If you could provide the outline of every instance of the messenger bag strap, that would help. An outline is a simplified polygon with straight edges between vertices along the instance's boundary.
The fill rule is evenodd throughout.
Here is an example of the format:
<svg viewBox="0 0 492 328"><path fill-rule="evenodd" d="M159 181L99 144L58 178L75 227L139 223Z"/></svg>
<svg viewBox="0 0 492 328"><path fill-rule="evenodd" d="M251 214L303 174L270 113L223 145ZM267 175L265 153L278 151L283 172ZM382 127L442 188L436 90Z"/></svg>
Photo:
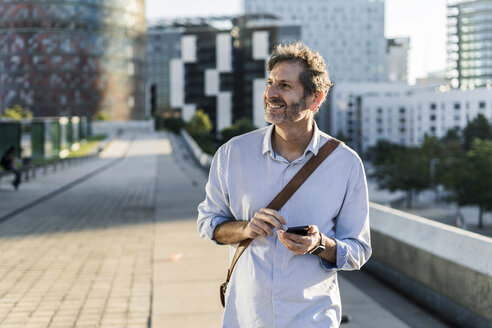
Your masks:
<svg viewBox="0 0 492 328"><path fill-rule="evenodd" d="M267 208L279 211L282 207L315 170L342 142L335 138L332 138L320 148L317 155L312 157L289 182L275 198L271 202L267 207ZM236 263L239 258L252 241L252 239L245 239L239 244L232 260L227 274L226 283L228 283Z"/></svg>

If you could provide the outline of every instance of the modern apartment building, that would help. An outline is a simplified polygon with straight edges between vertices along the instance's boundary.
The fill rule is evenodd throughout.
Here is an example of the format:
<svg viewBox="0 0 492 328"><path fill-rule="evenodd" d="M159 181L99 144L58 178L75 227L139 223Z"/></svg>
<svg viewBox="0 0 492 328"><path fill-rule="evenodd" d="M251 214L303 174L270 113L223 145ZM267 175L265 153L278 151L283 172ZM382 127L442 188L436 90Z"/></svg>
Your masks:
<svg viewBox="0 0 492 328"><path fill-rule="evenodd" d="M449 129L457 127L462 129L479 114L483 114L492 122L492 88L476 88L472 90L463 91L459 89L451 89L437 85L425 85L409 86L404 84L386 83L342 83L334 86L332 91L331 105L332 111L331 128L335 135L343 136L347 143L359 152L364 152L370 147L376 144L378 140L385 139L398 144L409 146L422 144L425 134L443 137Z"/></svg>
<svg viewBox="0 0 492 328"><path fill-rule="evenodd" d="M280 22L274 15L248 15L238 17L201 17L157 22L149 26L148 53L148 64L150 75L153 79L150 83L156 87L157 104L163 108L179 109L184 120L191 118L197 109L202 109L209 115L217 132L230 125L238 119L244 117L250 118L257 127L265 126L262 96L265 84L266 70L266 61L274 44L299 40L301 27ZM159 67L164 67L161 72Z"/></svg>
<svg viewBox="0 0 492 328"><path fill-rule="evenodd" d="M145 36L146 30L144 5L144 0L88 0L72 1L68 0L52 1L33 0L28 2L20 0L13 0L0 2L0 111L16 103L32 111L35 116L59 116L70 115L91 116L101 111L118 120L141 119L145 117L144 103L145 87Z"/></svg>
<svg viewBox="0 0 492 328"><path fill-rule="evenodd" d="M492 85L492 0L447 0L447 16L448 20L447 25L448 30L447 53L448 57L447 62L447 78L453 88L469 88Z"/></svg>
<svg viewBox="0 0 492 328"><path fill-rule="evenodd" d="M303 2L296 0L243 0L245 14L260 13L272 13L284 21L301 25L301 40L310 47L320 52L326 60L332 81L336 84L342 82L381 82L386 81L386 54L387 44L384 34L384 0L312 0Z"/></svg>

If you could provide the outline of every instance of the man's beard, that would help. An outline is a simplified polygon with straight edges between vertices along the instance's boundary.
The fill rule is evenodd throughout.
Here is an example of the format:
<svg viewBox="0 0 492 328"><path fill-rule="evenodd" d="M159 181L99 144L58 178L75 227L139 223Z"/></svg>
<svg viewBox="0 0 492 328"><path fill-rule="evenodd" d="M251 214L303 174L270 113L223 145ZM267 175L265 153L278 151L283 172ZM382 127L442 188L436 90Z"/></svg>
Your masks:
<svg viewBox="0 0 492 328"><path fill-rule="evenodd" d="M287 106L283 100L279 99L272 100L268 100L264 97L265 116L264 117L267 122L275 124L279 124L287 122L294 122L298 120L302 117L301 113L306 107L306 98L304 97L297 102ZM281 105L285 106L283 111L277 112L270 112L268 109L268 104L277 105Z"/></svg>

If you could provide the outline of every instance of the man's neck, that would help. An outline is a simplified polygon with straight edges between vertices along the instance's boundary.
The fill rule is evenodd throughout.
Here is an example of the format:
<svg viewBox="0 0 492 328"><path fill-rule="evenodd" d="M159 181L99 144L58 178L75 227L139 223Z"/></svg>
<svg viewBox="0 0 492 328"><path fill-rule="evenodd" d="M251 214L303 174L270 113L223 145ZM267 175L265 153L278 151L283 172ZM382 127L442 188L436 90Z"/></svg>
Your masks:
<svg viewBox="0 0 492 328"><path fill-rule="evenodd" d="M272 135L272 147L275 152L279 154L290 162L293 161L303 154L306 148L309 144L312 138L314 130L314 123L312 118L305 121L275 125L273 134Z"/></svg>

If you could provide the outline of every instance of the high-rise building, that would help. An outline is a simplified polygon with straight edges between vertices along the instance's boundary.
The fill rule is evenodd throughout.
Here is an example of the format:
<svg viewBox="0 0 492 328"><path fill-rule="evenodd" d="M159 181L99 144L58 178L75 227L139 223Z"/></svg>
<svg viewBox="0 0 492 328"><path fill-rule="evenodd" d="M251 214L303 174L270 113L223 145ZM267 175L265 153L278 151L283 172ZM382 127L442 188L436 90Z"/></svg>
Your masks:
<svg viewBox="0 0 492 328"><path fill-rule="evenodd" d="M157 110L179 109L184 120L190 119L197 109L202 109L209 115L217 133L240 118L247 117L258 127L265 126L262 96L265 85L266 64L273 46L278 43L298 40L300 36L300 26L282 23L273 15L249 15L237 17L200 17L153 22L148 28L149 33L148 44L148 67L150 88L155 87L153 94L157 95L155 106Z"/></svg>
<svg viewBox="0 0 492 328"><path fill-rule="evenodd" d="M388 39L387 52L387 77L389 82L396 82L407 83L408 73L408 52L410 44L410 40L407 36L407 38L398 38Z"/></svg>
<svg viewBox="0 0 492 328"><path fill-rule="evenodd" d="M309 47L320 52L327 64L331 79L335 84L341 82L377 82L386 81L386 51L387 45L384 33L384 0L316 0L312 1L286 0L243 0L245 14L260 13L269 13L277 16L285 22L301 24L301 40Z"/></svg>
<svg viewBox="0 0 492 328"><path fill-rule="evenodd" d="M99 112L107 113L110 118L119 120L140 119L145 118L144 100L145 90L145 38L146 28L145 21L144 0L85 0L75 1L67 0L53 1L33 0L28 2L20 0L13 0L0 2L0 111L16 103L32 111L35 116L81 115L91 116Z"/></svg>
<svg viewBox="0 0 492 328"><path fill-rule="evenodd" d="M448 30L447 52L448 56L447 65L447 77L452 87L472 88L474 87L492 85L492 0L448 0L447 4Z"/></svg>

